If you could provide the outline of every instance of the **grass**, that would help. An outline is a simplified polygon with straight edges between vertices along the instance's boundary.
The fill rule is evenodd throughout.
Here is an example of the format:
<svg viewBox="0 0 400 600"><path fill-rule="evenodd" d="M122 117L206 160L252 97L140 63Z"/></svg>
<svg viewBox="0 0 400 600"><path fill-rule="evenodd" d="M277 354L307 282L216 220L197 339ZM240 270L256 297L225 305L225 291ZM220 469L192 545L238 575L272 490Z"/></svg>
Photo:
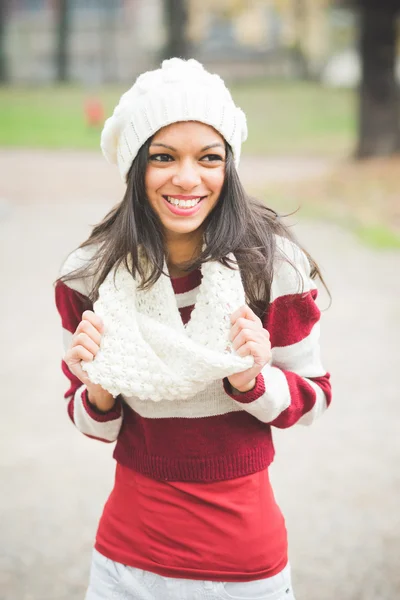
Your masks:
<svg viewBox="0 0 400 600"><path fill-rule="evenodd" d="M400 249L400 234L393 231L383 225L375 224L377 225L363 226L355 227L355 232L362 241L368 245L378 249Z"/></svg>
<svg viewBox="0 0 400 600"><path fill-rule="evenodd" d="M237 85L233 90L235 101L245 110L248 120L249 138L243 147L243 152L251 154L303 154L333 156L343 156L351 152L354 143L355 129L354 93L348 90L333 90L309 83L283 83L278 84L258 83Z"/></svg>
<svg viewBox="0 0 400 600"><path fill-rule="evenodd" d="M0 89L0 145L4 146L42 148L97 149L99 144L99 129L86 127L83 108L87 96L83 89L71 87L41 88L25 88L13 87ZM102 97L103 101L106 96L103 92Z"/></svg>
<svg viewBox="0 0 400 600"><path fill-rule="evenodd" d="M349 91L325 89L315 84L254 81L230 86L236 102L246 113L248 118L249 138L243 147L243 152L250 154L289 154L305 153L329 156L339 156L350 152L354 137L354 94ZM70 85L54 87L0 87L0 146L54 148L98 149L100 129L88 127L85 122L83 107L86 99L95 94L103 104L106 116L110 115L124 88L117 86L110 86L92 90Z"/></svg>

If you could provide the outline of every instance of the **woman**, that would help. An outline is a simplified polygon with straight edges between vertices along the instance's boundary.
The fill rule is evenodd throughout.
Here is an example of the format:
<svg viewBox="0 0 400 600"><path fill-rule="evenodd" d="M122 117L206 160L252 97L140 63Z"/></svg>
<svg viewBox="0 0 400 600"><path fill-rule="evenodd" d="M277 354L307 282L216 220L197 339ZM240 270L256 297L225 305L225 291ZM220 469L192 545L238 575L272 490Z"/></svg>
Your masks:
<svg viewBox="0 0 400 600"><path fill-rule="evenodd" d="M164 61L160 69L141 75L120 101L102 133L102 150L109 161L116 163L128 187L124 198L93 231L89 239L67 258L56 286L56 299L65 332L66 352L62 367L71 384L67 393L69 417L83 434L107 442L117 441L114 454L117 463L114 488L106 504L97 532L87 599L198 599L202 598L293 599L284 520L274 498L267 471L274 455L271 427L285 428L298 423L310 424L330 403L329 376L321 365L319 354L319 311L315 303L317 266L293 239L276 214L245 194L237 174L241 145L247 135L245 117L218 76L209 74L197 61L175 59Z"/></svg>

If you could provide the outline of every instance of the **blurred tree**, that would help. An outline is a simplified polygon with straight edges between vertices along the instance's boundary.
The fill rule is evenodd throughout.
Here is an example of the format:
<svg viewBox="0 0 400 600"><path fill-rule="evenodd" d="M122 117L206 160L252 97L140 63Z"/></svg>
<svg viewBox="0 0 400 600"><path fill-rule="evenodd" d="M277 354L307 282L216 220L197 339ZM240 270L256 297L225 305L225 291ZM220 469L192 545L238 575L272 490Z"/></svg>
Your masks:
<svg viewBox="0 0 400 600"><path fill-rule="evenodd" d="M69 25L69 0L57 0L56 5L56 19L57 43L55 60L56 64L56 77L57 81L62 82L68 81L69 77L68 68L68 51Z"/></svg>
<svg viewBox="0 0 400 600"><path fill-rule="evenodd" d="M296 35L293 47L293 52L297 74L302 79L310 79L310 71L304 45L307 33L307 29L306 25L307 21L307 4L305 0L293 0L293 6L295 25Z"/></svg>
<svg viewBox="0 0 400 600"><path fill-rule="evenodd" d="M361 158L373 156L387 156L400 151L400 125L399 92L396 80L397 39L397 19L400 9L400 0L354 0L358 6L360 22L360 49L362 64L362 78L359 97L359 127L357 157Z"/></svg>
<svg viewBox="0 0 400 600"><path fill-rule="evenodd" d="M7 18L6 9L6 0L2 1L0 0L0 82L6 82L8 79L8 72L6 63L5 46L5 34L6 16Z"/></svg>
<svg viewBox="0 0 400 600"><path fill-rule="evenodd" d="M164 0L164 18L167 34L167 39L165 47L163 51L163 58L170 58L172 57L189 58L189 45L187 33L188 15L188 11L187 0Z"/></svg>

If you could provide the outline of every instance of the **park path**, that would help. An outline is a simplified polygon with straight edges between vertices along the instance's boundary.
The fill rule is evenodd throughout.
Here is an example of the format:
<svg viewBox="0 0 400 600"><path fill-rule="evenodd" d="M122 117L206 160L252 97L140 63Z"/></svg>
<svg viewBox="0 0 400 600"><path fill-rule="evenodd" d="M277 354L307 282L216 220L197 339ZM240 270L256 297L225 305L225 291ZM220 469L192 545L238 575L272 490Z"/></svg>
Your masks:
<svg viewBox="0 0 400 600"><path fill-rule="evenodd" d="M115 170L103 163L101 157L92 153L0 152L0 245L1 279L0 312L2 339L1 369L3 414L0 424L0 600L83 600L97 520L112 483L113 469L112 448L81 436L70 424L63 405L64 380L59 368L62 354L60 324L53 304L52 285L64 256L86 236L90 228L120 196L122 188ZM292 567L298 600L394 600L400 597L400 514L398 508L400 493L400 460L398 371L400 328L400 255L394 252L378 253L359 244L350 234L327 222L300 222L295 227L299 238L321 264L333 297L332 307L323 314L323 359L332 374L335 401L326 415L310 428L297 427L275 433L277 457L271 471L276 493L287 519ZM264 179L316 174L326 167L322 162L309 163L290 160L244 159L243 178L250 183L261 174ZM328 305L326 295L321 294L320 307Z"/></svg>

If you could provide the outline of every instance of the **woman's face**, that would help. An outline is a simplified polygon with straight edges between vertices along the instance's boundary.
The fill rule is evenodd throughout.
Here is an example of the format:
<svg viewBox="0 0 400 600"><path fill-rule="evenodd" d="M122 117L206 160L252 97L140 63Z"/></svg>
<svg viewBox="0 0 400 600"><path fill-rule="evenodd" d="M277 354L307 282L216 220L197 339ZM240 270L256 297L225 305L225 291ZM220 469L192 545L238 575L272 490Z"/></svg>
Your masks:
<svg viewBox="0 0 400 600"><path fill-rule="evenodd" d="M225 140L210 126L197 122L178 122L162 128L154 136L150 145L145 180L147 196L150 204L160 219L168 239L198 231L203 223L218 201L224 181L225 169Z"/></svg>

